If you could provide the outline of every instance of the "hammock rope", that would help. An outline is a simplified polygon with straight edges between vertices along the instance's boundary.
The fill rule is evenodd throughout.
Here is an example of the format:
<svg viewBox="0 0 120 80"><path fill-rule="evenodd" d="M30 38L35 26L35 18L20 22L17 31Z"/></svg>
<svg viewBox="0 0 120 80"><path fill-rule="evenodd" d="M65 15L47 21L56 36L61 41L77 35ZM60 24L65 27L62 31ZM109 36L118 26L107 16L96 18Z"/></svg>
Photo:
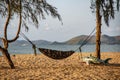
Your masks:
<svg viewBox="0 0 120 80"><path fill-rule="evenodd" d="M35 57L37 55L36 50L37 46L36 48L36 45L25 36L24 33L20 32L20 35L25 39L31 44L34 51Z"/></svg>
<svg viewBox="0 0 120 80"><path fill-rule="evenodd" d="M81 44L78 48L73 51L75 51L79 50L81 53L82 49L81 48L88 43L88 42L92 37L92 36L95 31L95 27L90 34L89 33L88 37L83 40Z"/></svg>
<svg viewBox="0 0 120 80"><path fill-rule="evenodd" d="M73 51L74 50L68 51L66 51L54 50L42 48L39 48L31 41L24 35L25 34L21 32L20 35L29 42L32 46L34 50L34 54L36 55L36 49L37 49L46 56L51 58L54 59L62 59L66 58L70 56L74 53L75 53L75 50L76 52L79 48L80 54L82 51L82 49L81 49L84 45L88 43L88 41L92 38L91 34L92 36L95 30L95 28L94 28L87 38L85 38L79 47ZM82 58L82 54L81 53L81 58Z"/></svg>
<svg viewBox="0 0 120 80"><path fill-rule="evenodd" d="M79 58L80 59L82 59L82 47L88 43L88 42L92 37L92 35L96 34L94 33L95 31L95 27L90 34L89 33L88 37L83 40L81 44L78 48L73 51L75 51L79 50L79 51L81 54Z"/></svg>

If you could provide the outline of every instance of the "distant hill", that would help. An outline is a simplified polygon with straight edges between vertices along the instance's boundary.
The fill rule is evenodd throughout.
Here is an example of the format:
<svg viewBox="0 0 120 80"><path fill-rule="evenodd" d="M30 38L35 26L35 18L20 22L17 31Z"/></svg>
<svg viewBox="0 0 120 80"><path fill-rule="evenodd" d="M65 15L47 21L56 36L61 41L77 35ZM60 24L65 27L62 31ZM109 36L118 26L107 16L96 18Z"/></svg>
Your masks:
<svg viewBox="0 0 120 80"><path fill-rule="evenodd" d="M9 44L11 45L15 45L13 46L20 45L24 46L27 45L31 45L28 41L24 40L18 40L12 43ZM31 42L35 43L33 44L40 45L47 45L52 44L52 42L44 40L36 40ZM0 45L2 45L2 41L0 41Z"/></svg>
<svg viewBox="0 0 120 80"><path fill-rule="evenodd" d="M31 41L35 44L40 45L48 45L52 43L52 42L44 40L37 40L35 41Z"/></svg>
<svg viewBox="0 0 120 80"><path fill-rule="evenodd" d="M20 45L24 46L27 45L31 45L28 41L22 40L18 40L10 44L13 45ZM44 40L37 40L35 41L31 41L36 45L48 45L52 43L52 42Z"/></svg>
<svg viewBox="0 0 120 80"><path fill-rule="evenodd" d="M78 36L71 39L67 41L63 42L56 42L58 41L52 42L44 40L40 40L32 41L34 44L39 45L62 45L66 44L69 45L79 45L89 36L85 35L80 35L82 36ZM102 35L101 38L101 43L104 44L120 44L120 36L114 36ZM30 45L30 43L24 40L18 40L10 44L15 45L24 45L22 46L26 45ZM96 40L95 38L97 38L95 36L91 36L91 39L86 43L89 44L95 44ZM0 40L0 44L1 46L1 42Z"/></svg>
<svg viewBox="0 0 120 80"><path fill-rule="evenodd" d="M120 36L114 36L102 35L101 38L101 43L104 44L120 44ZM78 36L71 39L62 43L57 42L59 43L56 42L52 44L63 44L74 45L78 45L82 43L88 36L86 35L80 35L82 36ZM95 44L96 40L95 38L97 38L95 36L91 36L91 39L86 43L91 44Z"/></svg>
<svg viewBox="0 0 120 80"><path fill-rule="evenodd" d="M52 45L63 45L67 43L63 42L59 42L55 41L50 44Z"/></svg>

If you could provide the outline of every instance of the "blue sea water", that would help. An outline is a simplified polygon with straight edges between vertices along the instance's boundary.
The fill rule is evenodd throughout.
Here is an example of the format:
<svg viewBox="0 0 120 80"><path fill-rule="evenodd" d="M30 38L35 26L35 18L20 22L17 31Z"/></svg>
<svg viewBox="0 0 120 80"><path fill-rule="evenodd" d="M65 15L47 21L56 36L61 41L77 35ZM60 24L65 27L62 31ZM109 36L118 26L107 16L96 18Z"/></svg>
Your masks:
<svg viewBox="0 0 120 80"><path fill-rule="evenodd" d="M32 46L29 44L23 44L19 45L15 45L17 46L13 45L10 45L8 49L10 54L27 54L25 53L30 54L34 53L33 52ZM78 47L79 48L80 45L37 45L37 47L44 48L46 48L56 50L60 50L65 51L70 50L74 50L78 49L76 52L80 52L79 51ZM103 44L105 45L101 45L101 52L120 52L120 45L115 44L117 45L109 45ZM95 45L86 45L81 48L82 50L82 52L95 52ZM40 53L38 50L37 53ZM0 54L1 56L1 52Z"/></svg>

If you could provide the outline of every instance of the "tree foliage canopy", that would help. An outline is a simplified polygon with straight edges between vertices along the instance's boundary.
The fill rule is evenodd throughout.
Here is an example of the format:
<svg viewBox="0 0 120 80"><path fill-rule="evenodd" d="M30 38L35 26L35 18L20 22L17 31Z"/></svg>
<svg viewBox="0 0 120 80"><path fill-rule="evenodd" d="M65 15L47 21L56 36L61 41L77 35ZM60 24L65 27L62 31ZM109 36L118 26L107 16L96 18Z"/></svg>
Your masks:
<svg viewBox="0 0 120 80"><path fill-rule="evenodd" d="M91 1L91 7L90 7L93 11L94 12L96 8L96 5L100 7L98 8L101 10L99 10L102 17L103 15L104 19L104 20L107 26L109 26L109 21L110 19L114 19L115 15L115 11L119 11L120 1L120 0L98 0L99 1L96 0L92 0ZM96 2L97 1L97 4L96 3Z"/></svg>
<svg viewBox="0 0 120 80"><path fill-rule="evenodd" d="M48 3L47 4L46 0L21 0L22 5L21 3L22 11L21 10L22 19L22 26L23 26L27 29L28 29L27 22L28 21L32 21L37 28L39 23L39 21L37 20L41 19L45 19L46 17L44 16L49 15L50 15L54 18L58 18L61 22L61 17L58 12L56 7L54 7ZM20 11L20 0L0 0L0 14L2 17L6 17L8 12L7 13L7 9L8 9L6 5L9 3L10 3L11 17L11 18L16 15L19 15Z"/></svg>

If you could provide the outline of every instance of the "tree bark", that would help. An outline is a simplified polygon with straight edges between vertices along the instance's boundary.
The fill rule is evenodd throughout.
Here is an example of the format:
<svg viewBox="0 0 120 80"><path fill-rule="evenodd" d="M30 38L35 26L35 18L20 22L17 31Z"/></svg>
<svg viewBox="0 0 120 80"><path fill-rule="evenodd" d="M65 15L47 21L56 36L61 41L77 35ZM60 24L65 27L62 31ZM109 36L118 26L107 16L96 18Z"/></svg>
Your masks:
<svg viewBox="0 0 120 80"><path fill-rule="evenodd" d="M8 51L7 49L8 45L8 42L4 39L2 39L3 43L3 49L0 45L0 50L2 53L4 57L10 66L12 70L13 69L15 68L15 67L12 61Z"/></svg>
<svg viewBox="0 0 120 80"><path fill-rule="evenodd" d="M11 69L14 69L15 68L10 56L8 50L8 46L10 42L13 42L18 39L21 27L22 17L21 12L22 14L21 10L22 12L21 5L22 7L21 0L20 1L20 7L19 5L20 9L20 15L19 20L20 18L19 23L17 33L15 37L16 38L11 39L13 40L8 40L7 35L7 30L10 19L11 15L11 11L10 4L9 0L6 0L7 2L6 1L8 10L8 15L4 28L4 38L2 38L3 44L3 49L0 45L0 50L8 63L10 65Z"/></svg>
<svg viewBox="0 0 120 80"><path fill-rule="evenodd" d="M100 8L99 0L96 0L96 32L97 30L96 35L96 52L95 56L100 59L101 57L100 53L100 49L101 39L100 41L101 35L101 21Z"/></svg>
<svg viewBox="0 0 120 80"><path fill-rule="evenodd" d="M3 48L0 48L0 50L2 53L4 57L7 61L11 68L11 69L15 69L15 67L12 61L8 52L9 51Z"/></svg>
<svg viewBox="0 0 120 80"><path fill-rule="evenodd" d="M13 69L15 68L13 63L11 59L7 49L8 49L8 45L7 36L7 30L10 19L11 15L10 3L9 0L6 0L6 2L8 10L8 15L4 28L4 38L2 38L3 45L3 49L0 45L0 50L2 53L4 57L10 66L12 70Z"/></svg>
<svg viewBox="0 0 120 80"><path fill-rule="evenodd" d="M20 1L20 7L19 5L20 9L19 16L19 20L18 29L16 35L13 39L7 41L10 43L15 41L19 38L19 34L21 29L22 17L22 13L21 15L22 11L22 7L21 0Z"/></svg>
<svg viewBox="0 0 120 80"><path fill-rule="evenodd" d="M11 14L10 4L9 0L6 0L7 7L8 11L8 15L4 28L4 37L7 41L7 28L10 20Z"/></svg>

